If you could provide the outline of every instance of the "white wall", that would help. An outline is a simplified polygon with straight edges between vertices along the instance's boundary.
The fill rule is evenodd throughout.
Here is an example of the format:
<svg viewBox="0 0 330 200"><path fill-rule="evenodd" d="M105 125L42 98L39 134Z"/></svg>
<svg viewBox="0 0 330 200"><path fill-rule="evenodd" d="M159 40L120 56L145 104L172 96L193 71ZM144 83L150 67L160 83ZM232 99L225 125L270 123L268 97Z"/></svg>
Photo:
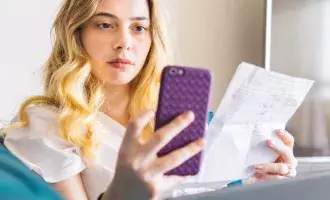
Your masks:
<svg viewBox="0 0 330 200"><path fill-rule="evenodd" d="M271 60L272 69L278 71L299 76L316 79L322 82L330 82L330 69L329 71L330 58L329 54L330 48L330 0L321 0L317 1L313 0L273 0L273 4L272 37Z"/></svg>
<svg viewBox="0 0 330 200"><path fill-rule="evenodd" d="M168 29L172 36L175 36L172 41L177 52L176 63L192 66L204 67L212 70L214 77L212 93L213 93L212 106L212 110L215 110L221 99L226 87L230 80L239 63L243 61L249 62L260 66L264 66L264 48L265 16L265 9L266 5L265 0L167 0L163 1L167 8L171 17Z"/></svg>
<svg viewBox="0 0 330 200"><path fill-rule="evenodd" d="M232 75L240 62L244 61L262 66L264 58L264 38L265 0L164 0L164 5L168 12L170 19L167 26L170 33L176 54L174 63L209 68L214 72L212 109L215 110ZM0 108L0 120L8 120L15 114L20 102L29 95L40 91L40 75L33 72L38 72L50 52L50 30L55 11L62 0L47 1L43 0L13 0L4 2L0 7L0 24L2 25L0 33L0 57L1 61L0 78L0 88L2 92Z"/></svg>
<svg viewBox="0 0 330 200"><path fill-rule="evenodd" d="M330 0L324 0L317 1L311 0L273 0L274 2L272 29L272 37L271 60L272 70L286 73L292 75L314 79L316 82L314 89L318 94L330 99L330 58L329 54L330 50Z"/></svg>
<svg viewBox="0 0 330 200"><path fill-rule="evenodd" d="M297 150L295 155L302 156L330 156L330 128L329 124L330 116L330 28L330 0L273 0L273 4L271 52L271 69L277 71L291 75L313 79L316 83L304 103L290 121L287 127L295 137Z"/></svg>
<svg viewBox="0 0 330 200"><path fill-rule="evenodd" d="M19 103L32 93L36 93L40 91L40 75L37 73L49 54L51 45L50 40L50 29L53 21L54 13L61 1L62 0L53 0L49 1L41 0L11 0L1 2L0 11L0 22L1 26L0 37L0 89L1 93L0 98L0 121L7 121L14 115L19 105Z"/></svg>

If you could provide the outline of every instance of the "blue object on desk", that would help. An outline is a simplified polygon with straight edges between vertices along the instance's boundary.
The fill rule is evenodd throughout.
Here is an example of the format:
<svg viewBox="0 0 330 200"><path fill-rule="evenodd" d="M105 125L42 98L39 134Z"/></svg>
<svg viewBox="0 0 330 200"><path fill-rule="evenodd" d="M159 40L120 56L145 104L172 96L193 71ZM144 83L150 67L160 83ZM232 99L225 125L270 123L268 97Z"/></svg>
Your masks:
<svg viewBox="0 0 330 200"><path fill-rule="evenodd" d="M209 125L212 120L214 115L214 113L210 111L208 117L208 123Z"/></svg>
<svg viewBox="0 0 330 200"><path fill-rule="evenodd" d="M243 185L243 181L241 179L239 180L238 180L231 182L227 184L227 187L238 186L239 185Z"/></svg>

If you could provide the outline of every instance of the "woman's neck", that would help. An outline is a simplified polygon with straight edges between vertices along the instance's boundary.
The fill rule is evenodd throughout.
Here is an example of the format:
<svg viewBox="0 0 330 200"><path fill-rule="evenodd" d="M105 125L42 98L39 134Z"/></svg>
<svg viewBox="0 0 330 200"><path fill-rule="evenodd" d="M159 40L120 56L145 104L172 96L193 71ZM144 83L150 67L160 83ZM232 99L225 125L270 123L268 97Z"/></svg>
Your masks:
<svg viewBox="0 0 330 200"><path fill-rule="evenodd" d="M130 116L129 117L128 107L130 95L130 87L127 83L127 85L104 85L103 88L104 97L104 102L101 108L101 112L102 111L110 117L122 125L126 127Z"/></svg>

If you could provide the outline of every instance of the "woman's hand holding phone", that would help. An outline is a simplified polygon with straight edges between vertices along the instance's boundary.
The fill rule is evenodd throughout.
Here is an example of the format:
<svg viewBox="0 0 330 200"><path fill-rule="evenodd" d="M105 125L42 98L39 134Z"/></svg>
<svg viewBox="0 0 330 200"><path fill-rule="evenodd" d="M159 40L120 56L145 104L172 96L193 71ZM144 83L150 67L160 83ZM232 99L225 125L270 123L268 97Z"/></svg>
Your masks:
<svg viewBox="0 0 330 200"><path fill-rule="evenodd" d="M161 149L168 143L178 134L187 127L194 121L194 114L191 112L186 112L180 115L168 124L157 130L146 144L141 144L138 139L140 134L145 126L154 116L154 112L148 112L130 121L127 131L120 149L115 175L112 182L102 199L149 199L157 196L171 187L185 180L187 177L172 175L167 176L165 173L174 168L178 167L187 160L200 152L204 146L204 140L200 139L191 143L164 156L160 157L157 156L157 152Z"/></svg>

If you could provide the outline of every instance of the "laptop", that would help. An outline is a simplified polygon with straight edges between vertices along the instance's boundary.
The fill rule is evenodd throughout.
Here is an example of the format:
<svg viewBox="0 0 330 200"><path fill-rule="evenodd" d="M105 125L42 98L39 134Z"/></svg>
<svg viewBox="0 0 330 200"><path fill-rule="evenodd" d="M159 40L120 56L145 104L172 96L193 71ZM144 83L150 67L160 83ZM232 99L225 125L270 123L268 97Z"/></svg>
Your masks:
<svg viewBox="0 0 330 200"><path fill-rule="evenodd" d="M199 199L206 200L240 200L238 199L247 200L314 200L322 200L330 198L330 172L319 173L319 174L295 178L283 180L270 181L266 182L260 182L255 184L247 185L215 190L216 191L202 193L193 195L182 196L175 198L169 198L175 200L195 200Z"/></svg>

